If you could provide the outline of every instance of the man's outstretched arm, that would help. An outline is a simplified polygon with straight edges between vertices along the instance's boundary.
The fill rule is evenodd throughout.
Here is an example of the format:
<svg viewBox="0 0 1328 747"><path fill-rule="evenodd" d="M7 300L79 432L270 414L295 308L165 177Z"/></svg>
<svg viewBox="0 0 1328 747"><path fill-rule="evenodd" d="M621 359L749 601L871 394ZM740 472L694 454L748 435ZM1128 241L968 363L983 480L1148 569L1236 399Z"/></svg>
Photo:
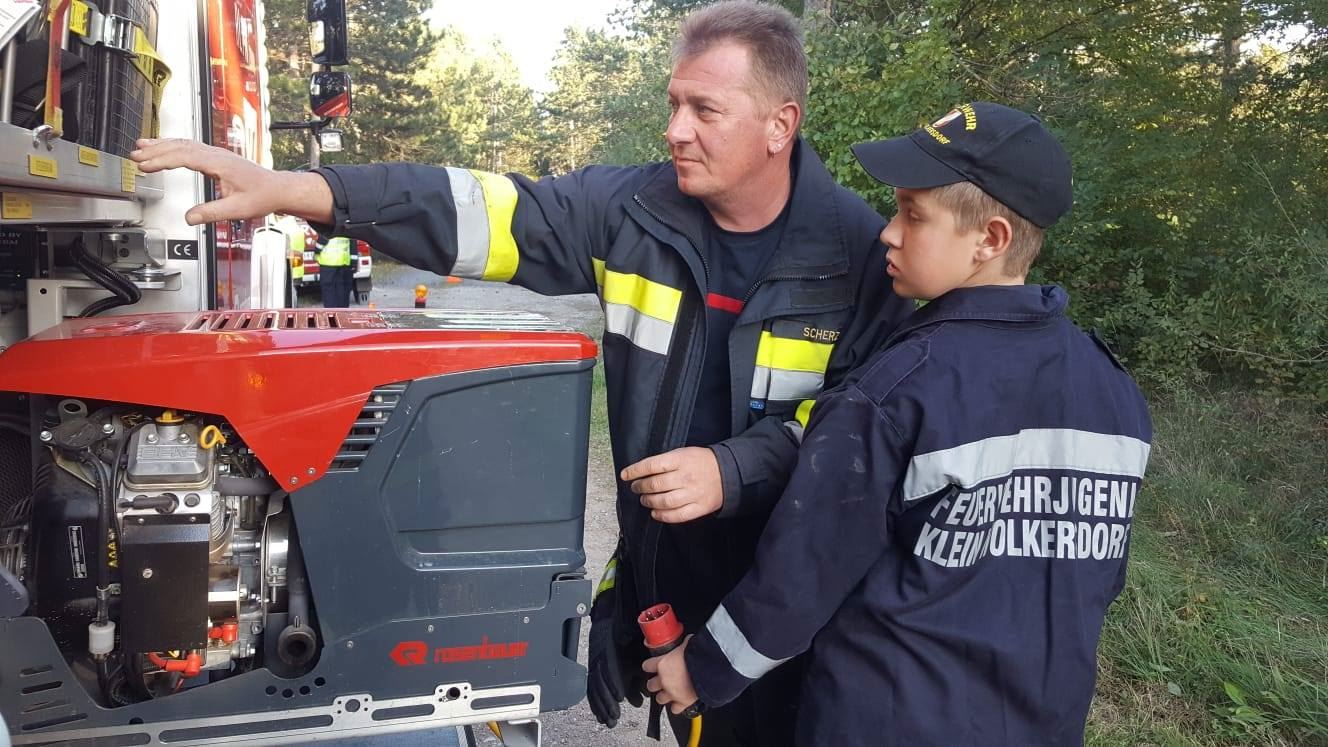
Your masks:
<svg viewBox="0 0 1328 747"><path fill-rule="evenodd" d="M145 174L176 168L188 168L218 181L220 195L218 199L195 206L186 213L186 221L191 225L257 218L273 213L289 214L317 223L330 224L333 214L333 194L326 181L316 173L276 171L263 167L231 151L184 139L145 139L137 141L137 149L129 154Z"/></svg>

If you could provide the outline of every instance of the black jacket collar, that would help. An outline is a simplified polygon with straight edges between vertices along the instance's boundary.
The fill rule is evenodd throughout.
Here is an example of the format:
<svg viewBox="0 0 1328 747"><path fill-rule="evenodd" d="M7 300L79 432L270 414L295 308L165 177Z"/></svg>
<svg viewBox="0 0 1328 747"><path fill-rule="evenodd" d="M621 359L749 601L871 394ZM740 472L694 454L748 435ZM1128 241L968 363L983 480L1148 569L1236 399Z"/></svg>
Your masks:
<svg viewBox="0 0 1328 747"><path fill-rule="evenodd" d="M922 327L947 321L957 320L1026 323L1041 323L1063 315L1068 304L1068 294L1058 285L1023 285L1009 286L994 285L954 289L928 303L907 319L891 337L892 342Z"/></svg>
<svg viewBox="0 0 1328 747"><path fill-rule="evenodd" d="M844 241L844 227L835 198L836 184L812 148L799 137L794 144L793 162L794 166L788 220L780 245L768 271L768 275L791 274L823 274L846 271L850 263ZM670 163L658 169L636 194L636 201L654 217L687 237L698 251L704 246L706 209L698 199L684 194L678 189L676 168Z"/></svg>

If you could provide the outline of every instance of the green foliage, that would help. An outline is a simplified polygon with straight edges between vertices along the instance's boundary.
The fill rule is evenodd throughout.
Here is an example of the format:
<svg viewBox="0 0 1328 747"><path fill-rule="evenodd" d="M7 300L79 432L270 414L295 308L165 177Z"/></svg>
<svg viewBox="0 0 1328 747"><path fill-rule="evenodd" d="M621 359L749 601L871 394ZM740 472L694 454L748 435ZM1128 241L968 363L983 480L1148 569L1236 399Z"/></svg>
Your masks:
<svg viewBox="0 0 1328 747"><path fill-rule="evenodd" d="M517 68L502 48L477 50L455 29L431 30L421 14L432 5L424 0L376 0L348 4L354 112L338 125L346 131L344 152L322 156L325 163L408 161L455 165L497 171L538 172L539 123L533 93L520 83ZM311 71L303 0L268 0L266 26L268 36L270 105L276 119L301 120L308 118L308 78ZM289 169L307 163L304 132L286 132L274 137L274 164Z"/></svg>
<svg viewBox="0 0 1328 747"><path fill-rule="evenodd" d="M568 29L550 76L556 87L542 102L545 127L544 153L551 173L564 173L590 163L628 164L655 161L667 156L662 134L667 121L668 35L646 31L655 22L640 18L632 32L621 29L611 32Z"/></svg>
<svg viewBox="0 0 1328 747"><path fill-rule="evenodd" d="M431 93L428 109L427 162L475 168L500 173L510 171L538 173L536 161L539 144L538 122L533 93L519 81L519 72L508 54L499 46L477 51L458 31L445 28L422 74L422 80Z"/></svg>
<svg viewBox="0 0 1328 747"><path fill-rule="evenodd" d="M1090 5L1064 0L1016 3L945 1L838 3L808 31L812 86L806 134L836 175L888 214L892 207L888 191L870 181L854 163L847 147L854 142L904 133L965 99L995 100L1038 113L1064 141L1075 163L1076 209L1051 231L1033 280L1063 283L1072 293L1072 311L1083 325L1100 328L1143 380L1158 384L1220 380L1271 393L1299 394L1328 405L1328 226L1321 206L1328 203L1328 88L1328 21L1322 3L1300 2L1249 4L1155 0ZM1297 46L1266 44L1287 28L1302 36Z"/></svg>
<svg viewBox="0 0 1328 747"><path fill-rule="evenodd" d="M1221 383L1328 404L1328 178L1328 12L1322 0L1277 0L1257 4L1215 0L1146 0L1088 4L1071 0L1008 3L992 0L811 0L783 3L797 13L806 10L811 92L803 133L838 178L888 215L893 209L890 191L869 179L851 158L850 144L906 133L963 100L995 100L1038 113L1067 145L1075 166L1076 202L1073 212L1051 231L1032 280L1066 285L1077 321L1100 330L1143 381L1156 385ZM419 15L425 0L375 0L351 5L356 109L348 124L348 151L328 161L414 160L538 174L566 172L590 163L637 163L666 158L668 52L680 17L701 0L625 0L608 31L567 29L551 76L556 88L540 98L524 87L502 49L476 50L454 31L429 32ZM268 5L273 110L288 120L303 110L308 67L300 0L271 0ZM302 137L283 133L276 138L276 163L290 166L304 161Z"/></svg>
<svg viewBox="0 0 1328 747"><path fill-rule="evenodd" d="M1102 674L1089 734L1089 743L1262 744L1328 744L1328 586L1328 493L1322 471L1328 455L1324 421L1296 402L1280 402L1220 391L1197 394L1184 390L1155 400L1156 443L1133 529L1129 578L1125 590L1109 613L1100 648Z"/></svg>

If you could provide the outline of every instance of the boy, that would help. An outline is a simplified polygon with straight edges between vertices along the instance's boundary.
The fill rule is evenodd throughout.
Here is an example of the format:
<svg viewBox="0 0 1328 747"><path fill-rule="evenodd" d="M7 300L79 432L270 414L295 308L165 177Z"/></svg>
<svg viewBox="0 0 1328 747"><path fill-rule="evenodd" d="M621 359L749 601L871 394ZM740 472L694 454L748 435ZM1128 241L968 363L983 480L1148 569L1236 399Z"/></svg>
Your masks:
<svg viewBox="0 0 1328 747"><path fill-rule="evenodd" d="M685 647L645 663L650 690L676 711L725 703L780 662L811 647L796 743L848 745L1060 745L1081 743L1095 678L1095 652L1107 607L1123 587L1131 517L1150 448L1151 426L1143 396L1104 344L1078 330L1064 315L1067 298L1061 287L1023 285L1043 234L1072 204L1067 154L1036 118L997 104L967 104L909 136L857 145L853 152L870 175L895 187L899 211L881 235L896 293L929 302L899 329L881 351L816 402L794 474L761 539L755 566Z"/></svg>

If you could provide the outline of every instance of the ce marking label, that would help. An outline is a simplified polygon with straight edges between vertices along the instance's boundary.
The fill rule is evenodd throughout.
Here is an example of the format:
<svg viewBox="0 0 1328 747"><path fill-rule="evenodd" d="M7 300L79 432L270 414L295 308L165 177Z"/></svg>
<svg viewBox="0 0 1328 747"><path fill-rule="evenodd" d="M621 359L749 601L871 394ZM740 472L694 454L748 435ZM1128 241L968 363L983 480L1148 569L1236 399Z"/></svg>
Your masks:
<svg viewBox="0 0 1328 747"><path fill-rule="evenodd" d="M172 240L167 242L167 255L169 259L197 261L199 258L198 241L194 240Z"/></svg>

